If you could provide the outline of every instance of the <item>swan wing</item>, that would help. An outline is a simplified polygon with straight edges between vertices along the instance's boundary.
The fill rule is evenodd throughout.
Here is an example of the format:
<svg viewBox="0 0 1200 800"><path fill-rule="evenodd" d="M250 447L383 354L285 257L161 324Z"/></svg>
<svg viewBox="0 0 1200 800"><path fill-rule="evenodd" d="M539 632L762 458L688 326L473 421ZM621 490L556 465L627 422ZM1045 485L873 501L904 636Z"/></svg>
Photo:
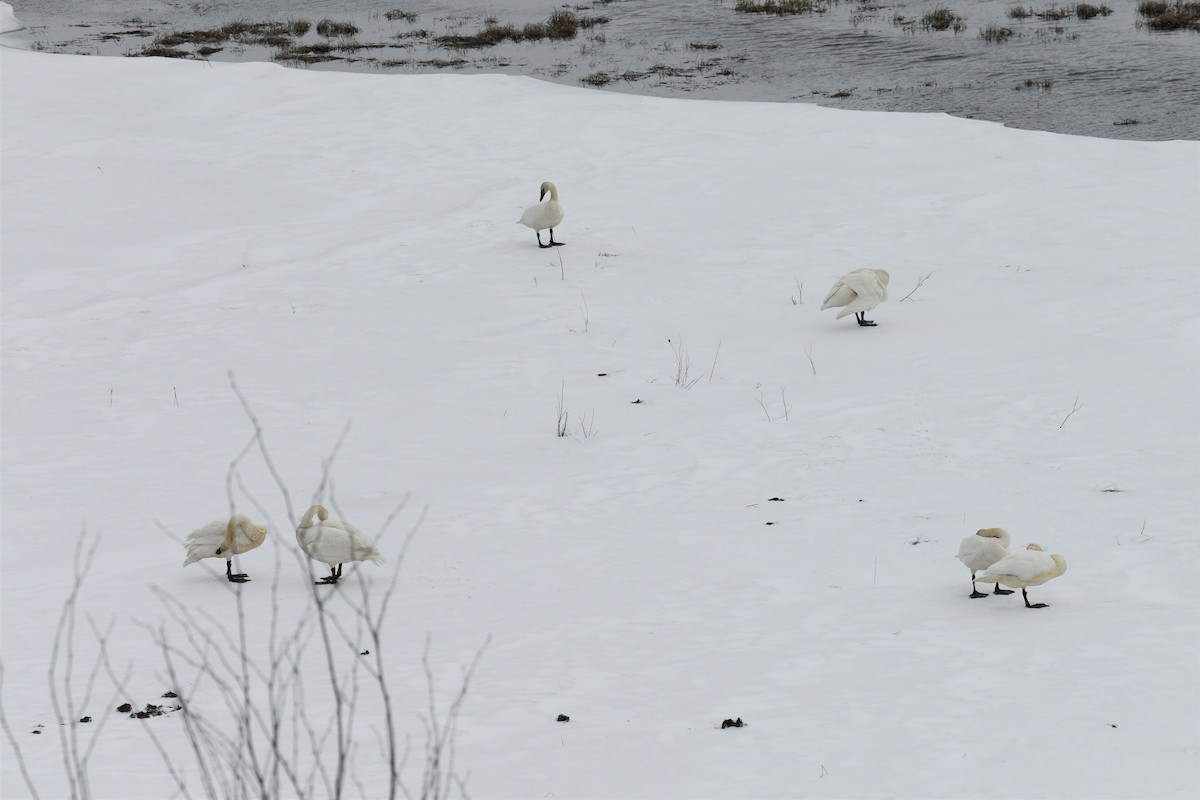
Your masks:
<svg viewBox="0 0 1200 800"><path fill-rule="evenodd" d="M1025 550L1010 554L987 568L984 579L993 582L1017 581L1023 583L1029 583L1044 573L1054 570L1056 565L1050 556L1040 551Z"/></svg>
<svg viewBox="0 0 1200 800"><path fill-rule="evenodd" d="M535 204L524 211L519 223L536 230L543 230L556 227L563 219L564 213L560 205L553 200L546 203Z"/></svg>
<svg viewBox="0 0 1200 800"><path fill-rule="evenodd" d="M312 532L301 545L307 554L312 558L332 566L353 561L371 561L377 564L383 563L385 559L369 538L354 526L343 522L331 520L312 527Z"/></svg>
<svg viewBox="0 0 1200 800"><path fill-rule="evenodd" d="M207 557L218 557L215 551L225 538L227 521L219 520L209 523L191 532L186 538L184 546L188 552L183 567Z"/></svg>

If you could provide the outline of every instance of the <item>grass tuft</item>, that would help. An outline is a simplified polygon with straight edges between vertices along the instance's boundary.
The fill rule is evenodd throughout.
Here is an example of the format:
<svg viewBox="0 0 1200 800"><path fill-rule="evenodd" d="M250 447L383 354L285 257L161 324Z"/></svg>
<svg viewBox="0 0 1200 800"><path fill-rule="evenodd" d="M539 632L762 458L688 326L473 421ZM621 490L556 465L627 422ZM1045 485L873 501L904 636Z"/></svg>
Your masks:
<svg viewBox="0 0 1200 800"><path fill-rule="evenodd" d="M956 34L965 28L965 19L945 6L937 6L930 12L923 15L921 19L922 27L938 31L953 30Z"/></svg>
<svg viewBox="0 0 1200 800"><path fill-rule="evenodd" d="M1171 3L1164 0L1141 0L1137 6L1137 13L1146 19L1137 22L1139 27L1143 26L1156 31L1171 31L1188 29L1200 32L1200 3L1193 0L1175 0Z"/></svg>
<svg viewBox="0 0 1200 800"><path fill-rule="evenodd" d="M316 24L316 31L318 35L328 38L357 35L360 29L352 23L348 22L339 22L329 19L324 19Z"/></svg>
<svg viewBox="0 0 1200 800"><path fill-rule="evenodd" d="M995 43L1003 42L1015 34L1013 29L1006 27L993 24L990 24L980 31L980 35L985 41Z"/></svg>
<svg viewBox="0 0 1200 800"><path fill-rule="evenodd" d="M738 0L735 6L735 12L744 13L774 14L779 16L809 13L824 13L829 9L827 4L816 4L811 0L765 0L761 2L753 2L749 0Z"/></svg>

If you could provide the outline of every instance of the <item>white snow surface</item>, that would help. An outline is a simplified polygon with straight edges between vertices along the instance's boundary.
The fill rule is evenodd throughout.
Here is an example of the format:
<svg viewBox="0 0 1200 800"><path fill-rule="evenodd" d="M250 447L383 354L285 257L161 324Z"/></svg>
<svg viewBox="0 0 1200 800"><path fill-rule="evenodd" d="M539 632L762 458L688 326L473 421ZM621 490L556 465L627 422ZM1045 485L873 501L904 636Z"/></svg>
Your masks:
<svg viewBox="0 0 1200 800"><path fill-rule="evenodd" d="M122 692L102 673L75 729L90 754L93 797L164 798L178 791L143 730L151 725L196 796L204 796L179 713L138 721L112 711L122 698L141 706L174 687L192 709L233 726L210 683L172 685L150 633L168 618L153 586L235 634L236 591L248 608L246 655L262 657L276 597L282 632L311 614L311 575L297 562L293 518L257 447L236 463L235 507L268 523L268 543L234 562L253 579L234 590L212 560L183 570L182 534L228 512L226 474L254 431L227 378L233 372L298 514L319 491L325 462L350 423L331 468L334 507L377 539L389 565L347 565L333 609L350 627L363 585L376 604L399 569L384 635L397 727L414 742L403 780L419 791L428 696L420 658L427 636L440 713L488 636L458 720L454 766L474 798L1173 798L1200 792L1200 558L1200 276L1200 143L1081 139L935 115L849 112L808 105L672 100L574 89L520 77L315 73L270 66L57 56L2 48L2 637L4 711L42 798L69 795L46 672L82 529L101 543L80 592L72 691L81 698L98 645L84 612L103 630ZM1071 569L1038 592L1047 609L1027 610L1018 595L975 600L955 551L962 536L991 525L1066 557ZM820 294L848 269L887 268L892 289L869 330L819 313ZM376 745L383 709L366 678L353 724L361 797L384 797L388 780ZM559 249L541 250L516 220L542 180L555 180L570 206ZM325 725L335 710L317 645L307 659L306 714ZM4 743L0 795L29 797L10 744ZM336 647L338 670L349 676L358 647ZM570 435L555 436L560 394Z"/></svg>

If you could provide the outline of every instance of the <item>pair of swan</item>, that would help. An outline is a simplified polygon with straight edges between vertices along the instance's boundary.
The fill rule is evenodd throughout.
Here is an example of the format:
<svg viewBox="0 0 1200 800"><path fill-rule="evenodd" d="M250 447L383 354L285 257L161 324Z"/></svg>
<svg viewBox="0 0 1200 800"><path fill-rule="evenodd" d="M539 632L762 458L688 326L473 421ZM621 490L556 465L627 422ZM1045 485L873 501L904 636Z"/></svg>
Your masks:
<svg viewBox="0 0 1200 800"><path fill-rule="evenodd" d="M328 519L328 511L322 505L313 505L308 509L296 531L297 544L311 559L330 565L330 574L316 583L336 584L342 575L342 564L355 561L368 561L382 565L386 559L369 538L354 526L347 523ZM227 562L226 578L231 582L242 583L250 580L245 573L232 573L231 558L257 548L265 541L267 530L265 526L253 523L248 517L238 514L225 521L214 521L192 532L185 541L187 556L183 565L187 566L204 558L224 558Z"/></svg>
<svg viewBox="0 0 1200 800"><path fill-rule="evenodd" d="M825 298L821 310L836 307L844 309L836 316L836 320L853 313L859 326L875 326L876 323L865 318L865 313L887 299L887 288L890 281L890 276L887 270L864 268L851 271L838 279Z"/></svg>
<svg viewBox="0 0 1200 800"><path fill-rule="evenodd" d="M551 181L545 181L540 185L539 203L528 207L517 222L535 230L539 248L548 248L565 244L554 240L554 229L563 219L564 213L562 208L559 204L559 197L557 187ZM550 237L549 244L542 244L539 231L549 229ZM548 193L551 199L546 203L541 202Z"/></svg>
<svg viewBox="0 0 1200 800"><path fill-rule="evenodd" d="M1047 554L1040 545L1030 543L1024 551L1008 553L1009 534L999 527L980 530L962 540L957 558L972 571L972 598L979 598L988 596L976 590L976 581L996 584L994 594L1012 594L1012 590L1001 590L999 584L1021 589L1026 608L1043 608L1048 606L1044 603L1030 604L1027 594L1027 587L1041 585L1065 573L1067 565L1064 557L1058 554Z"/></svg>

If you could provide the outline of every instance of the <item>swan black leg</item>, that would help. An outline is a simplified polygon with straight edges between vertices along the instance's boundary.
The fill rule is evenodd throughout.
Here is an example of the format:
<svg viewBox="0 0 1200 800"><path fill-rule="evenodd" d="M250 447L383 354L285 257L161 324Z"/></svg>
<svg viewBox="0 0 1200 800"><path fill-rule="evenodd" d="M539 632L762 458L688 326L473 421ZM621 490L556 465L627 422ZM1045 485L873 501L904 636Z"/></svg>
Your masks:
<svg viewBox="0 0 1200 800"><path fill-rule="evenodd" d="M858 312L855 316L859 326L874 326L877 324L873 321L865 320L865 312Z"/></svg>
<svg viewBox="0 0 1200 800"><path fill-rule="evenodd" d="M995 586L993 593L999 595L1009 595L1014 593L1014 590L1006 589L1001 589L999 582Z"/></svg>
<svg viewBox="0 0 1200 800"><path fill-rule="evenodd" d="M973 591L969 597L974 599L975 598L983 598L989 596L985 593L979 592L975 584L975 572L972 572L972 587Z"/></svg>
<svg viewBox="0 0 1200 800"><path fill-rule="evenodd" d="M250 580L245 573L236 574L232 573L232 564L231 560L227 560L227 580L236 583L242 583L247 582Z"/></svg>
<svg viewBox="0 0 1200 800"><path fill-rule="evenodd" d="M551 227L550 232L550 242L549 246L561 246L566 243L560 242L556 242L554 239L553 229ZM540 238L539 241L540 244Z"/></svg>
<svg viewBox="0 0 1200 800"><path fill-rule="evenodd" d="M314 583L319 584L337 584L342 574L342 564L339 564L335 570L332 566L331 569L331 574L320 580Z"/></svg>
<svg viewBox="0 0 1200 800"><path fill-rule="evenodd" d="M1043 608L1048 606L1044 603L1030 604L1027 595L1026 590L1023 586L1022 591L1023 596L1026 608Z"/></svg>
<svg viewBox="0 0 1200 800"><path fill-rule="evenodd" d="M551 232L551 244L543 244L540 238L540 231L535 231L537 238L539 248L546 249L550 248L554 245L552 231Z"/></svg>

